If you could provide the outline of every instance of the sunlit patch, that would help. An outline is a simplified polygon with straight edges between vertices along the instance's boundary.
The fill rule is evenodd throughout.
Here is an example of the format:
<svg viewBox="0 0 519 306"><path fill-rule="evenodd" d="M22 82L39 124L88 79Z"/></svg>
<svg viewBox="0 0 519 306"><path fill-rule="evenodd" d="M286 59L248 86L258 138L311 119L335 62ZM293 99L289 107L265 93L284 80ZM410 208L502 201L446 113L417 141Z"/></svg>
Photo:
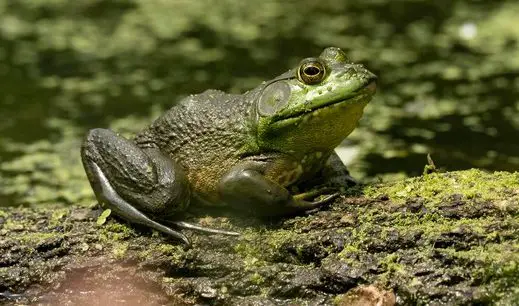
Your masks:
<svg viewBox="0 0 519 306"><path fill-rule="evenodd" d="M147 282L143 277L138 275L137 266L124 266L113 263L104 265L102 264L97 265L93 264L84 268L73 269L67 273L66 281L56 290L51 290L38 299L44 304L55 305L146 305L163 305L171 303L171 298L164 294L159 285L154 284Z"/></svg>

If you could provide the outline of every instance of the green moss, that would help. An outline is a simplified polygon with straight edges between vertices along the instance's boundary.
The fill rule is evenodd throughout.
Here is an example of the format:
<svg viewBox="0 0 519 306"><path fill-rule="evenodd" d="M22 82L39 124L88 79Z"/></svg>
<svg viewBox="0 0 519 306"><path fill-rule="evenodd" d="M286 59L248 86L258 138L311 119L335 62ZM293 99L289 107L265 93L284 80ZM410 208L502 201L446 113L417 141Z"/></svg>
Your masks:
<svg viewBox="0 0 519 306"><path fill-rule="evenodd" d="M64 235L60 233L56 233L50 232L52 233L25 233L17 235L16 234L13 238L17 240L25 242L25 243L36 244L40 243L48 239L63 237Z"/></svg>
<svg viewBox="0 0 519 306"><path fill-rule="evenodd" d="M475 246L468 250L463 250L445 249L444 252L450 256L461 268L466 267L475 268L472 275L475 283L480 284L479 293L485 300L492 301L508 301L513 296L517 297L519 292L516 286L519 282L519 245L516 241L509 243L490 243L479 246Z"/></svg>
<svg viewBox="0 0 519 306"><path fill-rule="evenodd" d="M143 250L138 253L138 257L140 260L144 260L149 258L150 256L154 254L151 249L147 249Z"/></svg>
<svg viewBox="0 0 519 306"><path fill-rule="evenodd" d="M11 219L8 219L4 222L2 227L4 230L13 231L21 231L32 225L33 225L31 221L23 220L25 221L14 220L10 218Z"/></svg>
<svg viewBox="0 0 519 306"><path fill-rule="evenodd" d="M510 269L515 270L519 264L519 244L515 242L511 243L488 243L484 245L472 247L470 250L462 250L446 249L445 252L457 259L459 259L463 262L467 262L474 263L482 267L480 276L487 280L499 274L506 274Z"/></svg>
<svg viewBox="0 0 519 306"><path fill-rule="evenodd" d="M405 225L396 223L391 229L396 231L402 235L409 233L420 233L421 237L425 238L428 240L433 241L441 235L447 233L452 233L469 234L479 236L488 232L488 228L496 219L493 217L486 217L488 218L474 219L447 219L443 218L435 220L423 220L421 223L418 219L416 223L403 224ZM492 232L490 235L494 235Z"/></svg>
<svg viewBox="0 0 519 306"><path fill-rule="evenodd" d="M245 255L244 260L243 258L244 270L247 271L254 271L259 267L264 266L266 263L266 261L254 256L250 255Z"/></svg>
<svg viewBox="0 0 519 306"><path fill-rule="evenodd" d="M115 233L121 233L127 235L129 235L133 233L133 228L123 223L117 222L119 221L113 221L104 225L103 228L105 231Z"/></svg>
<svg viewBox="0 0 519 306"><path fill-rule="evenodd" d="M52 215L49 221L49 225L52 226L56 226L60 224L61 224L63 218L69 214L70 213L70 209L66 208L60 208L62 209L57 209L53 211Z"/></svg>
<svg viewBox="0 0 519 306"><path fill-rule="evenodd" d="M117 259L123 259L128 249L129 243L127 242L114 242L112 246L112 252L113 256Z"/></svg>
<svg viewBox="0 0 519 306"><path fill-rule="evenodd" d="M348 260L357 256L361 250L356 246L351 244L347 244L338 255L342 260Z"/></svg>
<svg viewBox="0 0 519 306"><path fill-rule="evenodd" d="M333 298L332 302L334 306L343 306L344 302L343 304L344 296L346 295L342 294L341 295L337 295Z"/></svg>
<svg viewBox="0 0 519 306"><path fill-rule="evenodd" d="M265 284L265 278L260 274L256 272L249 276L249 279L253 284L258 285L258 286L263 284L264 282Z"/></svg>
<svg viewBox="0 0 519 306"><path fill-rule="evenodd" d="M183 249L180 245L164 243L160 243L162 244L158 244L154 249L162 254L167 255L177 255L183 253L184 253Z"/></svg>
<svg viewBox="0 0 519 306"><path fill-rule="evenodd" d="M275 230L264 234L252 230L248 230L243 233L239 242L235 245L234 250L246 259L246 263L258 264L262 262L271 260L278 255L278 252L280 248L295 239L302 239L295 236L294 232L287 230Z"/></svg>
<svg viewBox="0 0 519 306"><path fill-rule="evenodd" d="M154 242L148 244L145 250L143 250L138 253L138 257L142 260L146 260L152 258L167 257L169 263L173 265L181 265L185 260L186 256L186 252L181 245L176 244L162 243L158 243Z"/></svg>
<svg viewBox="0 0 519 306"><path fill-rule="evenodd" d="M424 198L431 207L450 196L454 194L458 194L462 195L464 199L471 199L492 200L497 203L500 200L508 200L511 195L517 195L513 191L519 189L519 173L500 172L496 172L492 174L476 169L447 173L435 173L427 174L423 176L385 184L386 185L369 186L364 189L365 195L372 198L376 198L382 195L387 195L389 199L397 203L403 203L408 199L415 197L419 197Z"/></svg>
<svg viewBox="0 0 519 306"><path fill-rule="evenodd" d="M99 230L100 240L105 242L116 241L120 241L125 240L135 235L133 228L124 224L114 220L110 220L110 221L101 226L100 226Z"/></svg>
<svg viewBox="0 0 519 306"><path fill-rule="evenodd" d="M385 272L377 277L377 282L388 285L391 284L392 280L397 277L400 278L407 278L409 274L406 268L406 265L399 263L400 257L397 253L392 253L387 255L378 262L379 266Z"/></svg>

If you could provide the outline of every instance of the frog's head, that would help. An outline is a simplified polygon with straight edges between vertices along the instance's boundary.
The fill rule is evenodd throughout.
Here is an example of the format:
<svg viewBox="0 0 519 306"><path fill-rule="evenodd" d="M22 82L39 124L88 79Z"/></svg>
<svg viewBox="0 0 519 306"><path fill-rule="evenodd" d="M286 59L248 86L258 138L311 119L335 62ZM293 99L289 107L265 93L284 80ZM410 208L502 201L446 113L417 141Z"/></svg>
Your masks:
<svg viewBox="0 0 519 306"><path fill-rule="evenodd" d="M364 107L369 102L376 90L376 76L360 65L349 62L344 52L338 48L331 47L325 49L318 58L306 58L295 68L266 83L259 87L254 110L257 129L257 140L260 147L265 149L293 154L311 152L330 152L347 136L354 130L363 112Z"/></svg>

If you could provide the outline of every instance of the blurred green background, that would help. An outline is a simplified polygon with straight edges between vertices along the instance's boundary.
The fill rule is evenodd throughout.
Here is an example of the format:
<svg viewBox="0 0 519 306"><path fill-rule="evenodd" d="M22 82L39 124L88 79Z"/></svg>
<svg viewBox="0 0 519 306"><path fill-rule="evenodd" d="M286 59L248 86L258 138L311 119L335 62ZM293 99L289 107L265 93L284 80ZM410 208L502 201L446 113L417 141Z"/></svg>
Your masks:
<svg viewBox="0 0 519 306"><path fill-rule="evenodd" d="M378 94L369 106L359 127L340 149L355 176L366 181L391 179L421 174L429 152L438 166L451 170L476 167L487 170L519 170L519 1L321 0L276 1L208 0L1 0L0 5L0 205L60 205L72 203L87 204L95 202L79 160L79 148L82 135L91 127L108 127L128 135L149 123L183 96L211 88L240 93L287 70L302 58L319 54L325 46L337 46L345 50L353 61L363 63L380 77Z"/></svg>

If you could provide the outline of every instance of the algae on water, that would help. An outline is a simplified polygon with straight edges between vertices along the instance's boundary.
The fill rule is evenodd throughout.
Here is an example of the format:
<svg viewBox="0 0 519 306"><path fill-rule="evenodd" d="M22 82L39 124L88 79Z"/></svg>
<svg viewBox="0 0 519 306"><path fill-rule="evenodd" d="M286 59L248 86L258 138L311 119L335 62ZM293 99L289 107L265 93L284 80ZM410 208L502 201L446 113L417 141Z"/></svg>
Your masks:
<svg viewBox="0 0 519 306"><path fill-rule="evenodd" d="M363 63L380 76L378 94L368 107L359 127L344 144L350 148L349 166L356 177L384 178L420 175L426 154L431 152L438 166L453 170L477 167L493 170L519 170L519 144L515 140L519 127L518 76L519 64L517 57L519 35L516 14L519 4L513 1L459 1L455 2L405 1L355 1L325 0L316 5L314 1L267 1L250 6L238 0L192 2L186 1L44 1L20 0L0 3L0 106L4 120L0 122L0 144L1 200L12 205L27 204L90 202L77 154L81 137L90 127L110 127L126 133L151 121L150 109L154 108L158 114L184 96L212 88L240 93L283 72L302 58L319 53L326 46L342 47L355 62ZM130 117L132 124L112 124L116 120ZM203 8L211 6L210 14Z"/></svg>

